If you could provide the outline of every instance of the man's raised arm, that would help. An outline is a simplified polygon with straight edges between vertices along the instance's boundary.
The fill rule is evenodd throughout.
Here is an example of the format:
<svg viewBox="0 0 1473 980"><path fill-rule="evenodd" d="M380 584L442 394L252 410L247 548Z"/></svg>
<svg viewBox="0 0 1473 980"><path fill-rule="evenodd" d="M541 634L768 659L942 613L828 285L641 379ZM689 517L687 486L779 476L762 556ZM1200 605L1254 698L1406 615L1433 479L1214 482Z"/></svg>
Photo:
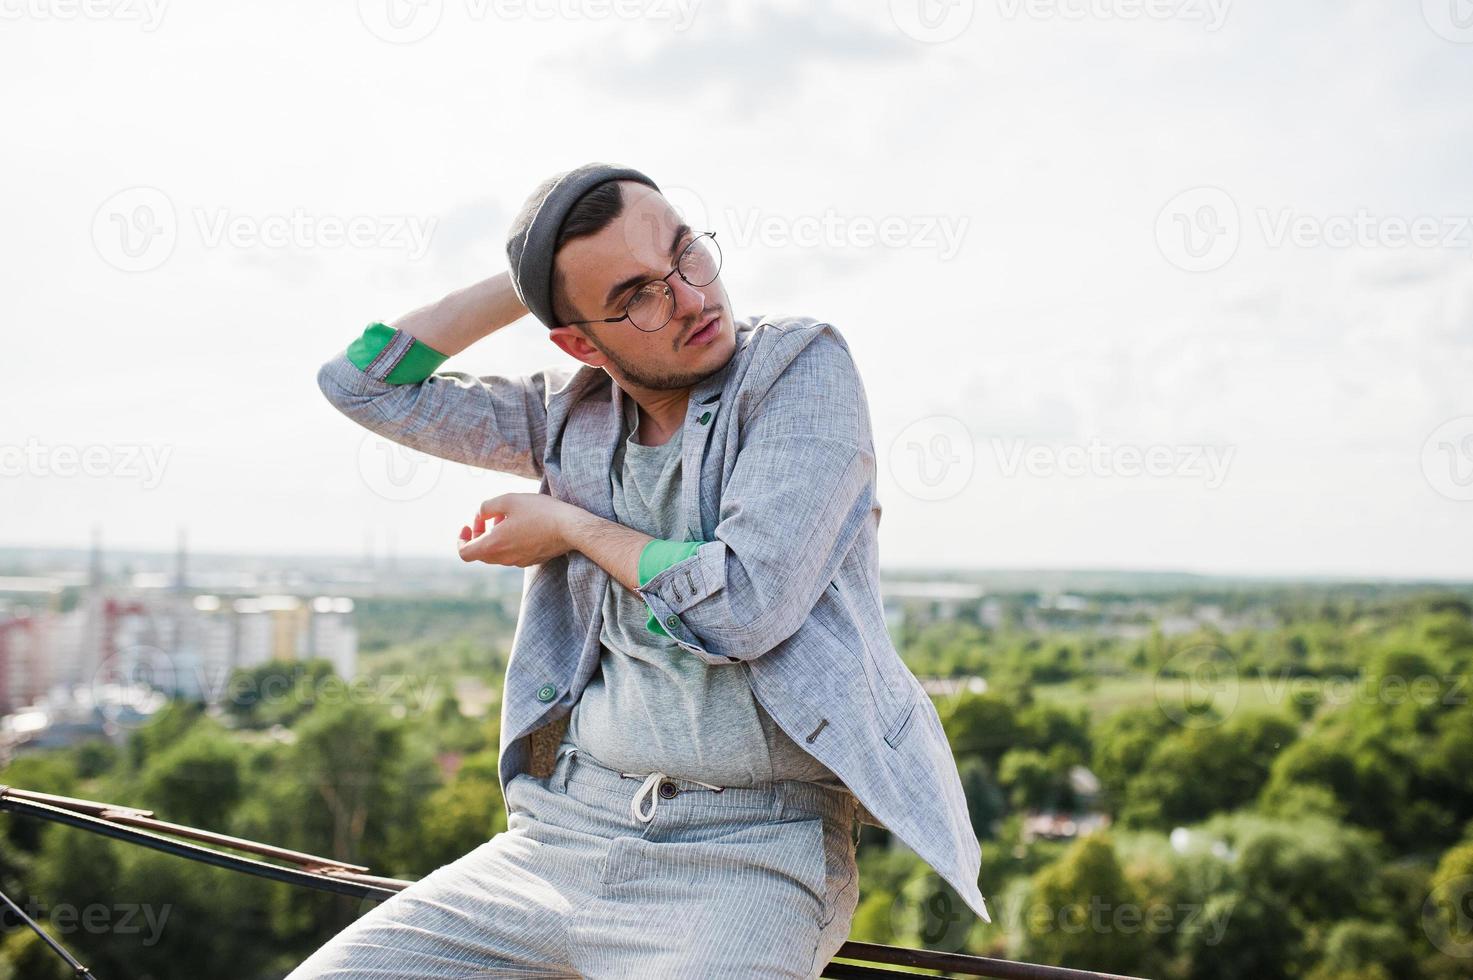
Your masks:
<svg viewBox="0 0 1473 980"><path fill-rule="evenodd" d="M528 314L517 295L505 271L414 310L390 324L376 321L317 370L317 385L340 412L377 434L398 443L441 458L534 479L543 476L542 459L546 444L546 408L548 392L568 380L577 365L544 369L523 377L488 375L476 377L460 372L435 372L452 355Z"/></svg>

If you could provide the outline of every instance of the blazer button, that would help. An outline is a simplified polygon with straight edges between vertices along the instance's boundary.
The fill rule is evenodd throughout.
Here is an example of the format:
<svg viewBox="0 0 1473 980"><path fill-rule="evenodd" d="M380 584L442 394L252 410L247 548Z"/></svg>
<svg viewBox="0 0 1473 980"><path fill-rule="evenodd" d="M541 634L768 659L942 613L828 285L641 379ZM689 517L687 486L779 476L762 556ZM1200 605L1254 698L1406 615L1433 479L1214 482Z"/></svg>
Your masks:
<svg viewBox="0 0 1473 980"><path fill-rule="evenodd" d="M700 416L698 420L699 424L704 425L708 423L711 417L711 413L707 411Z"/></svg>
<svg viewBox="0 0 1473 980"><path fill-rule="evenodd" d="M556 697L557 691L556 687L550 684L545 684L537 690L537 697L539 701L544 703L552 701Z"/></svg>
<svg viewBox="0 0 1473 980"><path fill-rule="evenodd" d="M664 622L666 627L673 630L678 624L679 620L676 616L672 615L666 618Z"/></svg>

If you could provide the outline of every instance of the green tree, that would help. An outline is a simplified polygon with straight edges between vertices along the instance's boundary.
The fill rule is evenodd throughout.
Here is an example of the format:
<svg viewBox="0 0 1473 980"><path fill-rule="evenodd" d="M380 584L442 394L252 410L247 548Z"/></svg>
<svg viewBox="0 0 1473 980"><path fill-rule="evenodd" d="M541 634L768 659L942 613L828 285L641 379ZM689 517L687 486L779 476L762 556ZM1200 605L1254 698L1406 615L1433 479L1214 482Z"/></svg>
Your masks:
<svg viewBox="0 0 1473 980"><path fill-rule="evenodd" d="M1019 729L1014 706L1002 697L989 693L982 694L963 692L944 704L938 713L954 753L959 757L974 755L983 759L995 769L1003 754L1018 744Z"/></svg>
<svg viewBox="0 0 1473 980"><path fill-rule="evenodd" d="M321 658L308 660L275 659L248 669L237 669L230 677L224 702L226 710L240 725L250 727L266 727L277 724L289 726L316 706L323 695L328 684L337 679L330 662Z"/></svg>
<svg viewBox="0 0 1473 980"><path fill-rule="evenodd" d="M1473 978L1473 842L1450 848L1440 859L1429 883L1430 887L1422 908L1422 931L1425 942L1424 950L1430 973L1441 978Z"/></svg>
<svg viewBox="0 0 1473 980"><path fill-rule="evenodd" d="M1267 780L1276 754L1296 738L1295 725L1281 716L1263 714L1250 714L1230 719L1220 726L1181 730L1162 739L1140 759L1138 772L1124 776L1124 786L1116 788L1120 816L1127 825L1163 829L1198 822L1218 812L1233 810L1256 799Z"/></svg>
<svg viewBox="0 0 1473 980"><path fill-rule="evenodd" d="M17 757L0 773L0 783L21 789L59 795L76 795L77 775L71 758L62 753L42 755L25 755ZM8 843L20 852L33 853L39 850L46 825L36 819L5 814L0 816Z"/></svg>
<svg viewBox="0 0 1473 980"><path fill-rule="evenodd" d="M965 757L958 761L958 770L974 834L981 840L991 840L995 835L995 824L1004 814L1006 806L1002 790L994 779L986 762L979 757Z"/></svg>
<svg viewBox="0 0 1473 980"><path fill-rule="evenodd" d="M244 790L242 771L243 749L213 724L200 723L190 730L181 740L151 756L140 777L137 803L157 812L163 819L218 831L225 831Z"/></svg>
<svg viewBox="0 0 1473 980"><path fill-rule="evenodd" d="M1123 873L1108 835L1094 834L1079 840L1057 861L1034 875L1023 915L1022 952L1025 957L1047 963L1110 972L1133 974L1147 970L1151 954L1150 936L1139 925L1138 915L1146 898Z"/></svg>
<svg viewBox="0 0 1473 980"><path fill-rule="evenodd" d="M127 764L135 771L141 769L151 757L179 741L203 715L203 706L195 702L177 699L169 701L160 711L149 717L142 726L130 733L126 746Z"/></svg>
<svg viewBox="0 0 1473 980"><path fill-rule="evenodd" d="M1347 919L1335 924L1330 930L1320 959L1308 976L1308 980L1395 980L1417 976L1417 964L1405 935L1394 924Z"/></svg>
<svg viewBox="0 0 1473 980"><path fill-rule="evenodd" d="M20 926L5 937L0 946L0 978L22 980L73 980L75 975L62 959L51 949L28 927ZM68 949L75 957L76 951Z"/></svg>
<svg viewBox="0 0 1473 980"><path fill-rule="evenodd" d="M406 786L396 781L402 773L404 726L376 705L339 704L322 706L306 717L295 729L296 741L287 754L286 770L294 776L304 812L295 815L307 826L327 826L331 857L354 862L363 856L365 839L371 837L374 844L382 845L391 820L371 818L392 814L389 803L400 799Z"/></svg>
<svg viewBox="0 0 1473 980"><path fill-rule="evenodd" d="M455 860L506 829L505 804L500 790L495 751L466 757L452 782L434 790L425 800L419 820L404 827L398 849L401 863L422 874Z"/></svg>

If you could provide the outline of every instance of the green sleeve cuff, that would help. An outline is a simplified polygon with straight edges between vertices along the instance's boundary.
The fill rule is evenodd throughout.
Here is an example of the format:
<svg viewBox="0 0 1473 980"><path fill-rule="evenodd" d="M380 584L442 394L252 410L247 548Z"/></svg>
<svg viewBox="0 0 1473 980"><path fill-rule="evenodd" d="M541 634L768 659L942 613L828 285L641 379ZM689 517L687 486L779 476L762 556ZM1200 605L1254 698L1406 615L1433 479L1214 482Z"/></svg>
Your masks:
<svg viewBox="0 0 1473 980"><path fill-rule="evenodd" d="M639 583L642 588L656 575L672 565L693 555L705 541L683 541L679 542L666 539L653 539L646 545L641 553L638 564ZM652 612L646 623L648 630L658 635L670 636Z"/></svg>
<svg viewBox="0 0 1473 980"><path fill-rule="evenodd" d="M381 378L387 384L411 384L423 381L435 372L449 357L416 338L410 338L410 342L394 366ZM378 376L370 368L400 332L381 322L374 322L367 327L360 336L347 347L346 356L359 370Z"/></svg>
<svg viewBox="0 0 1473 980"><path fill-rule="evenodd" d="M698 541L676 541L665 539L652 539L644 548L640 556L638 567L639 583L641 587L647 584L655 575L677 562L693 555L704 542Z"/></svg>

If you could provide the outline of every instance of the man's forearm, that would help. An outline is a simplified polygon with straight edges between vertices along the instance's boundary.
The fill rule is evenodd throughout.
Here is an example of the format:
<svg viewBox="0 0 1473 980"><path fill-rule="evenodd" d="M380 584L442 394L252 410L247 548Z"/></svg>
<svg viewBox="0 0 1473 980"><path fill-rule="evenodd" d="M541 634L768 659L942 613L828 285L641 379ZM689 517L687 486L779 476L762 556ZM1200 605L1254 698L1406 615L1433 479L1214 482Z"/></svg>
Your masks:
<svg viewBox="0 0 1473 980"><path fill-rule="evenodd" d="M639 560L646 546L655 539L649 535L599 517L579 508L574 508L565 522L564 537L570 549L582 552L632 592L639 587Z"/></svg>
<svg viewBox="0 0 1473 980"><path fill-rule="evenodd" d="M390 324L446 356L458 353L479 340L525 316L528 311L517 297L508 272L503 271L482 281L455 291L441 299L404 315Z"/></svg>
<svg viewBox="0 0 1473 980"><path fill-rule="evenodd" d="M571 504L561 522L562 543L569 549L582 552L633 593L667 568L694 555L704 542L657 539L647 534L598 517ZM645 625L653 634L666 636L670 635L652 609Z"/></svg>

